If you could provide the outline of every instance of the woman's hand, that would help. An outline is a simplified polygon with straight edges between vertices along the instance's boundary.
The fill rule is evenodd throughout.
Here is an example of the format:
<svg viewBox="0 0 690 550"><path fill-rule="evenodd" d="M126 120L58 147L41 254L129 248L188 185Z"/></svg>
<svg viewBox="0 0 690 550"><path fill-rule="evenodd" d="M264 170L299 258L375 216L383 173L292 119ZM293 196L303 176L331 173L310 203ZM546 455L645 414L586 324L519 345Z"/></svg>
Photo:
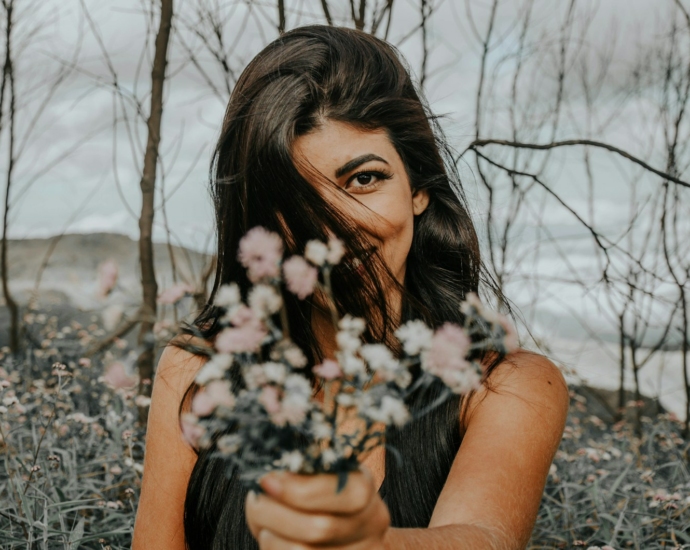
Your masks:
<svg viewBox="0 0 690 550"><path fill-rule="evenodd" d="M260 483L266 494L249 494L246 501L246 516L248 525L262 550L305 550L319 548L350 550L384 550L383 540L391 522L388 509L378 494L371 473L364 466L361 471L350 473L345 486L340 493L336 493L337 476L332 474L302 475L280 472L266 474Z"/></svg>

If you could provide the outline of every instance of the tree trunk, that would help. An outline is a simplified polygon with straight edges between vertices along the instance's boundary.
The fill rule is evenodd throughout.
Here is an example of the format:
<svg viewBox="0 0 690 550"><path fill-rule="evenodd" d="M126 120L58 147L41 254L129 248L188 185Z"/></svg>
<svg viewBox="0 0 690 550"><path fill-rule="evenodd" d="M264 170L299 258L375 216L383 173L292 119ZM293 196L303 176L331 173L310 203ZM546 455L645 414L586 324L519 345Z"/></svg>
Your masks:
<svg viewBox="0 0 690 550"><path fill-rule="evenodd" d="M690 435L690 366L688 363L688 356L690 352L690 318L688 310L688 303L684 287L680 286L680 295L682 302L682 311L683 315L682 330L682 364L683 374L686 396L685 411L686 415L683 436L687 439Z"/></svg>
<svg viewBox="0 0 690 550"><path fill-rule="evenodd" d="M154 373L155 343L153 328L157 314L157 283L155 278L152 233L153 224L156 174L161 134L161 125L163 110L163 92L167 62L167 54L173 14L173 0L161 0L161 10L160 23L155 42L155 53L152 67L151 100L147 142L140 185L142 194L142 207L139 223L140 234L139 247L143 293L142 308L142 320L138 337L138 344L142 349L137 361L137 366L140 379L139 393L148 397L151 393L151 385ZM142 423L147 421L148 407L140 407L139 416Z"/></svg>
<svg viewBox="0 0 690 550"><path fill-rule="evenodd" d="M284 34L286 27L286 22L285 7L284 0L278 0L279 22L278 26L279 34Z"/></svg>
<svg viewBox="0 0 690 550"><path fill-rule="evenodd" d="M634 399L635 403L634 410L634 430L638 437L641 437L641 405L640 407L641 396L639 378L639 368L637 357L638 345L636 341L631 341L630 345L631 351L631 365L634 377L634 382L635 386L634 393Z"/></svg>
<svg viewBox="0 0 690 550"><path fill-rule="evenodd" d="M618 410L616 414L617 421L623 417L625 408L625 391L624 387L625 379L625 371L626 363L625 358L626 346L625 335L623 325L624 321L622 315L619 319L620 323L619 341L620 351L620 378L618 400Z"/></svg>
<svg viewBox="0 0 690 550"><path fill-rule="evenodd" d="M2 109L4 102L5 91L9 86L9 130L8 163L6 175L6 187L4 201L2 234L0 248L0 266L3 294L8 311L10 324L9 333L9 346L13 353L18 352L20 347L19 328L19 310L18 305L11 295L9 287L9 278L7 256L7 235L10 205L10 193L15 162L14 154L15 128L15 97L14 74L11 52L11 40L13 17L13 0L3 4L6 17L5 50L5 57L3 66L2 83L0 87L0 130L2 126Z"/></svg>

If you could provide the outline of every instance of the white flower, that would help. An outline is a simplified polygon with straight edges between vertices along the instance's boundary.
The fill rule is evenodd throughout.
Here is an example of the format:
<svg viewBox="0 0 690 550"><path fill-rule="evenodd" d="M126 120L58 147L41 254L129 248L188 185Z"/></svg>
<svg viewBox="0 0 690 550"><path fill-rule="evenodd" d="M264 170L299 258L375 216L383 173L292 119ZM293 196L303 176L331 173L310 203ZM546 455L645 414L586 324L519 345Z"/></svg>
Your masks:
<svg viewBox="0 0 690 550"><path fill-rule="evenodd" d="M339 331L336 335L336 341L339 349L347 353L353 353L357 351L360 347L362 343L358 336L355 335L350 332L342 330L344 331Z"/></svg>
<svg viewBox="0 0 690 550"><path fill-rule="evenodd" d="M326 422L318 421L316 422L312 422L311 431L315 439L319 440L323 439L327 439L331 437L332 433L332 426Z"/></svg>
<svg viewBox="0 0 690 550"><path fill-rule="evenodd" d="M221 286L216 294L214 302L217 306L228 308L230 308L239 304L241 300L241 296L239 287L235 282Z"/></svg>
<svg viewBox="0 0 690 550"><path fill-rule="evenodd" d="M237 452L241 446L242 442L242 438L237 434L228 434L220 437L217 442L217 447L220 452L225 455L233 454Z"/></svg>
<svg viewBox="0 0 690 550"><path fill-rule="evenodd" d="M343 393L337 395L336 402L340 405L344 407L350 407L356 405L356 400L353 395L349 394L341 394Z"/></svg>
<svg viewBox="0 0 690 550"><path fill-rule="evenodd" d="M296 450L291 451L283 453L279 462L279 466L283 466L292 472L298 472L302 466L304 459L300 452Z"/></svg>
<svg viewBox="0 0 690 550"><path fill-rule="evenodd" d="M251 309L262 315L269 315L278 312L282 305L282 298L276 291L274 287L268 285L260 284L253 287L249 294L248 301Z"/></svg>
<svg viewBox="0 0 690 550"><path fill-rule="evenodd" d="M233 361L233 356L229 354L223 354L219 353L214 355L211 359L206 362L204 366L200 369L195 378L196 383L200 385L205 385L211 380L223 378L226 372L230 367Z"/></svg>
<svg viewBox="0 0 690 550"><path fill-rule="evenodd" d="M331 237L328 242L328 255L326 256L326 260L329 264L334 265L338 264L342 258L345 253L345 249L342 241L335 237Z"/></svg>
<svg viewBox="0 0 690 550"><path fill-rule="evenodd" d="M299 393L294 393L290 392L285 395L283 400L283 404L289 404L292 406L303 409L305 412L309 409L311 402L311 394Z"/></svg>
<svg viewBox="0 0 690 550"><path fill-rule="evenodd" d="M336 462L338 458L337 453L328 447L321 452L321 459L323 464L327 467Z"/></svg>
<svg viewBox="0 0 690 550"><path fill-rule="evenodd" d="M339 358L340 365L343 372L348 375L353 376L359 374L365 374L366 372L365 363L359 358L351 354L342 354Z"/></svg>
<svg viewBox="0 0 690 550"><path fill-rule="evenodd" d="M398 387L403 388L407 388L410 384L412 380L411 374L408 370L404 369L400 369L396 374L394 380Z"/></svg>
<svg viewBox="0 0 690 550"><path fill-rule="evenodd" d="M285 380L287 374L285 365L280 363L272 362L268 362L263 364L263 368L265 376L268 381L273 382L277 384L282 384Z"/></svg>
<svg viewBox="0 0 690 550"><path fill-rule="evenodd" d="M379 408L369 407L364 411L367 416L373 420L378 422L382 422L388 425L393 424L397 426L403 426L408 420L410 415L404 403L400 400L384 394Z"/></svg>
<svg viewBox="0 0 690 550"><path fill-rule="evenodd" d="M287 394L292 393L303 394L301 395L311 396L312 390L310 382L303 376L296 374L292 374L286 377L284 387Z"/></svg>
<svg viewBox="0 0 690 550"><path fill-rule="evenodd" d="M477 315L485 319L491 323L499 323L500 319L499 314L492 310L485 307L479 298L475 293L470 292L466 295L465 300L460 307L461 312L467 315L473 315L473 310L475 310Z"/></svg>
<svg viewBox="0 0 690 550"><path fill-rule="evenodd" d="M395 371L399 364L392 354L389 348L383 344L366 344L361 347L360 354L374 371L384 370L389 371Z"/></svg>
<svg viewBox="0 0 690 550"><path fill-rule="evenodd" d="M297 368L304 368L307 364L307 358L299 347L295 345L291 345L285 350L283 355L285 359L292 367Z"/></svg>
<svg viewBox="0 0 690 550"><path fill-rule="evenodd" d="M338 323L339 328L343 331L349 332L355 336L361 335L364 331L366 327L366 322L362 319L353 317L347 313Z"/></svg>
<svg viewBox="0 0 690 550"><path fill-rule="evenodd" d="M249 390L254 390L263 385L267 383L267 380L265 372L262 366L257 364L254 364L244 370L243 374L244 380L246 385Z"/></svg>
<svg viewBox="0 0 690 550"><path fill-rule="evenodd" d="M423 350L428 350L431 346L433 336L433 332L422 320L411 320L401 326L396 330L395 335L402 342L404 351L409 355L419 355Z"/></svg>
<svg viewBox="0 0 690 550"><path fill-rule="evenodd" d="M16 396L12 395L9 395L11 396L4 397L2 401L4 406L10 406L14 404L19 402Z"/></svg>
<svg viewBox="0 0 690 550"><path fill-rule="evenodd" d="M329 252L328 246L323 242L316 240L311 240L307 242L305 249L304 257L316 266L322 266L326 260Z"/></svg>
<svg viewBox="0 0 690 550"><path fill-rule="evenodd" d="M67 418L83 424L88 424L96 421L96 418L86 416L85 414L80 412L76 412L71 414L67 416Z"/></svg>
<svg viewBox="0 0 690 550"><path fill-rule="evenodd" d="M272 416L278 425L282 425L286 422L293 425L298 425L304 422L310 403L309 396L298 393L286 393L281 403L281 408L280 412Z"/></svg>
<svg viewBox="0 0 690 550"><path fill-rule="evenodd" d="M445 384L452 391L457 394L465 394L474 389L479 389L481 380L479 375L474 368L461 369L463 370L451 369L446 369L440 372L438 376L442 379Z"/></svg>
<svg viewBox="0 0 690 550"><path fill-rule="evenodd" d="M150 406L151 400L151 398L147 396L141 395L137 395L134 400L134 402L136 406L144 408Z"/></svg>

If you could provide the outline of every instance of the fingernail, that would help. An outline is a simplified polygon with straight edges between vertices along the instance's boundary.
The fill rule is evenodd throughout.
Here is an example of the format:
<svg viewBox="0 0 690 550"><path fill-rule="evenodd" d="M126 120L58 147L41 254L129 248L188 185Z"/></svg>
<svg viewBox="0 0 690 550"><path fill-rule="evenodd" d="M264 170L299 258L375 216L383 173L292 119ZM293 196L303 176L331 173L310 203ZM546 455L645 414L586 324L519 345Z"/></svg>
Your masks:
<svg viewBox="0 0 690 550"><path fill-rule="evenodd" d="M257 499L257 495L255 491L251 490L248 494L248 502L252 505L254 505L256 503Z"/></svg>
<svg viewBox="0 0 690 550"><path fill-rule="evenodd" d="M264 476L259 482L260 485L264 490L268 494L272 496L277 497L281 495L283 491L283 484L275 473L271 473Z"/></svg>

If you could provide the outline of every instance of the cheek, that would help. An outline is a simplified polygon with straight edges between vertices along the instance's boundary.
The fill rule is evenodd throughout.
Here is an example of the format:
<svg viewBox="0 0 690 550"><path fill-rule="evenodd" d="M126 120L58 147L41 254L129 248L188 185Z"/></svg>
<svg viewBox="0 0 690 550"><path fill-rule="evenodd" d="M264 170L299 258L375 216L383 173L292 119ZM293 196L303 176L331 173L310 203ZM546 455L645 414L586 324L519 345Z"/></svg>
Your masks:
<svg viewBox="0 0 690 550"><path fill-rule="evenodd" d="M381 195L372 199L368 207L379 216L368 216L368 222L363 223L363 228L379 241L383 255L390 267L396 272L405 261L411 245L413 233L414 217L411 202L411 194L407 193L397 193L392 196Z"/></svg>

